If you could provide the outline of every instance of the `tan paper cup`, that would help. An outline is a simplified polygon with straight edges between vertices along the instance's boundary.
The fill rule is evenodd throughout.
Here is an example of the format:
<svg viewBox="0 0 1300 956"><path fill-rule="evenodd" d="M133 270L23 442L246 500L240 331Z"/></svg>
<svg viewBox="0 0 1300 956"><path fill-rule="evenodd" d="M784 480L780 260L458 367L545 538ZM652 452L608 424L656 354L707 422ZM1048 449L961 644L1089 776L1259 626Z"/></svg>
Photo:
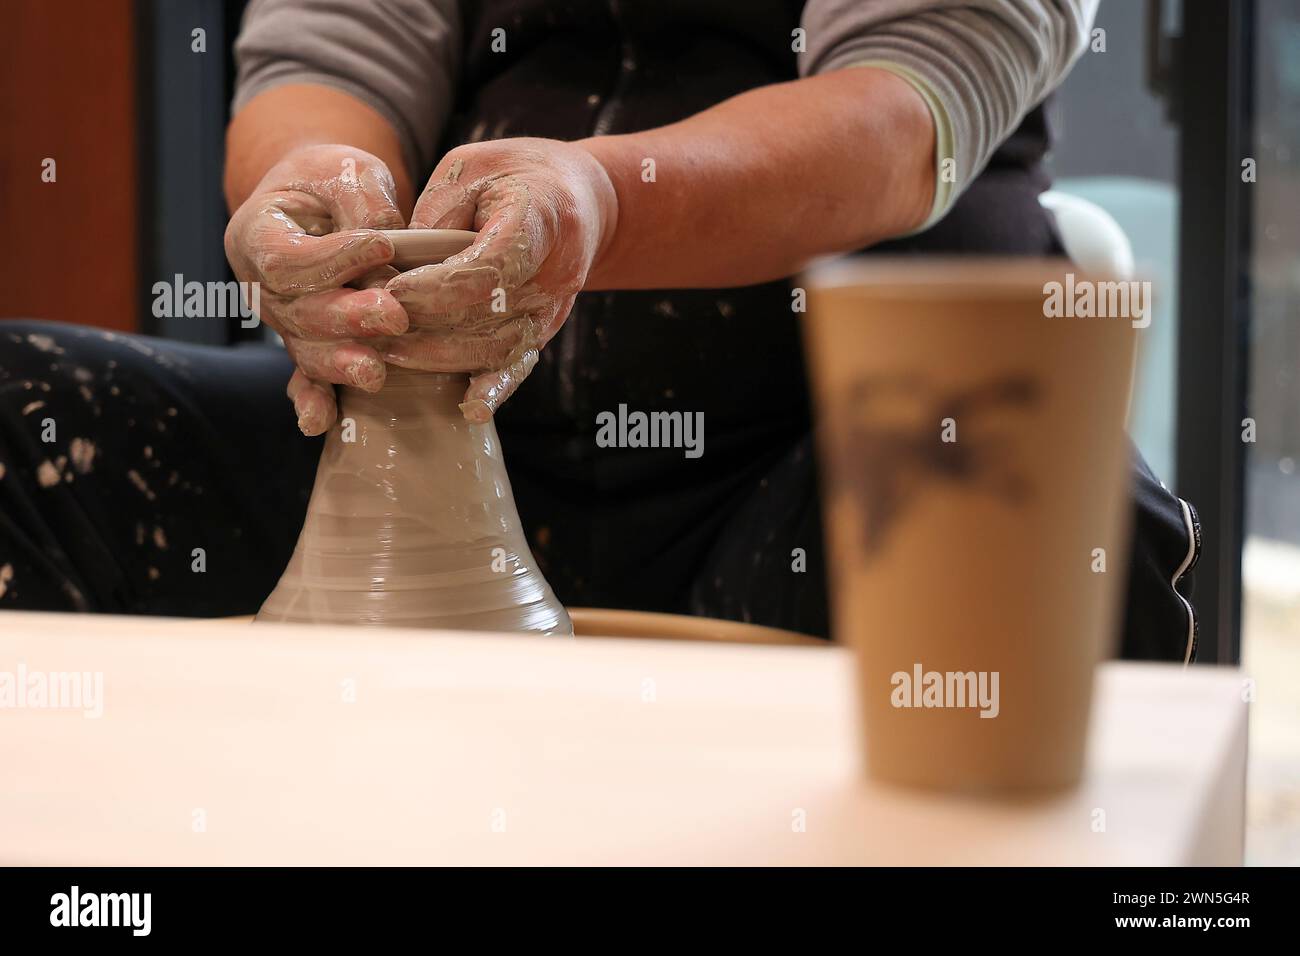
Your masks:
<svg viewBox="0 0 1300 956"><path fill-rule="evenodd" d="M1054 282L1072 294L1101 278L1079 276L1065 261L961 259L923 262L875 259L829 263L809 273L806 343L818 414L820 464L836 638L855 649L866 765L873 778L896 783L975 791L1069 786L1081 776L1094 669L1114 636L1127 556L1128 517L1126 416L1135 358L1135 321L1125 316L1062 316ZM1121 305L1115 287L1102 287L1112 309Z"/></svg>

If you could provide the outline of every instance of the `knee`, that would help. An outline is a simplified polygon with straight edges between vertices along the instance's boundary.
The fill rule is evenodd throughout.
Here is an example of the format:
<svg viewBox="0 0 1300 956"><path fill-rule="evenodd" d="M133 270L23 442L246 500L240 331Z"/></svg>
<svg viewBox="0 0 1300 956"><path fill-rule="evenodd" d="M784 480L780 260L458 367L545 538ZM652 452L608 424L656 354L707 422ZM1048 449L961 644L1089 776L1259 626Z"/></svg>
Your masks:
<svg viewBox="0 0 1300 956"><path fill-rule="evenodd" d="M100 342L109 343L112 334L54 322L22 319L0 319L0 429L4 429L0 444L9 468L19 471L46 461L80 462L91 438L105 426L102 404L106 363Z"/></svg>
<svg viewBox="0 0 1300 956"><path fill-rule="evenodd" d="M3 346L3 360L0 364L0 382L11 387L16 381L22 391L26 382L48 383L69 373L77 359L94 351L99 343L106 345L121 337L114 333L92 328L36 319L0 319L0 342Z"/></svg>

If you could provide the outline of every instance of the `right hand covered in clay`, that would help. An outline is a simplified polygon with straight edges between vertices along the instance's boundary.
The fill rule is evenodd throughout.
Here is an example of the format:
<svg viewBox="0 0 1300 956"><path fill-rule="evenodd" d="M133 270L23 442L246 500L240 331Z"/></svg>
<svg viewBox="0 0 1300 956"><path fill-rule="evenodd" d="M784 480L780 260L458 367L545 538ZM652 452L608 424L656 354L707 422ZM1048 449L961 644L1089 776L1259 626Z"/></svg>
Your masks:
<svg viewBox="0 0 1300 956"><path fill-rule="evenodd" d="M412 331L390 341L383 357L392 365L425 371L470 373L470 383L460 406L466 421L485 423L534 368L540 350L560 329L598 256L611 237L617 218L617 197L607 173L595 157L578 145L553 140L518 138L459 146L444 157L415 205L411 227L477 230L478 238L471 246L442 262L401 273L386 286L408 313Z"/></svg>
<svg viewBox="0 0 1300 956"><path fill-rule="evenodd" d="M382 358L365 340L404 333L409 325L405 310L384 286L397 272L388 265L394 253L391 241L375 230L405 227L396 203L393 177L383 162L366 151L339 145L318 145L296 150L267 172L250 197L234 212L225 234L225 251L238 280L260 283L260 318L280 334L297 367L287 387L303 434L316 435L330 428L337 414L333 384L349 384L373 392L382 387L386 375Z"/></svg>

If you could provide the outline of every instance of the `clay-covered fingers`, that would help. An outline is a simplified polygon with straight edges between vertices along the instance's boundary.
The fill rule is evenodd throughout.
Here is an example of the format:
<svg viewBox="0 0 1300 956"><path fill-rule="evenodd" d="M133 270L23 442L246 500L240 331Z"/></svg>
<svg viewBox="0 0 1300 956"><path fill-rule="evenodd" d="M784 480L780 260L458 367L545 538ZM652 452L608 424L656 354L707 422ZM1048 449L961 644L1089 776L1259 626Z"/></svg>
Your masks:
<svg viewBox="0 0 1300 956"><path fill-rule="evenodd" d="M309 156L307 161L294 164L284 177L274 180L277 188L289 191L304 191L318 197L327 207L335 228L401 229L406 225L397 206L396 186L390 170L377 157L365 152L341 146L324 149Z"/></svg>
<svg viewBox="0 0 1300 956"><path fill-rule="evenodd" d="M617 218L617 196L607 173L593 154L576 145L553 140L522 138L464 145L448 153L430 179L411 216L411 227L477 230L474 244L441 262L400 273L385 286L407 313L411 332L389 339L383 353L389 363L417 369L468 372L472 377L461 411L469 421L486 421L537 365L538 352L554 335L570 311L599 251L606 246Z"/></svg>
<svg viewBox="0 0 1300 956"><path fill-rule="evenodd" d="M462 310L439 313L423 313L403 310L407 314L410 332L448 332L453 330L476 331L498 327L511 321L517 314L515 310L504 312L493 309L490 303L481 303Z"/></svg>
<svg viewBox="0 0 1300 956"><path fill-rule="evenodd" d="M472 230L478 215L478 197L486 181L465 174L465 158L456 154L467 150L462 149L449 152L436 167L423 191L417 199L410 224L410 228L439 228Z"/></svg>
<svg viewBox="0 0 1300 956"><path fill-rule="evenodd" d="M488 422L496 412L502 403L512 395L537 364L539 353L537 349L528 349L516 360L503 368L473 376L460 407L464 418L469 422L481 424Z"/></svg>
<svg viewBox="0 0 1300 956"><path fill-rule="evenodd" d="M509 366L525 351L542 347L553 337L572 307L573 295L558 301L550 294L534 287L525 287L527 292L520 297L517 311L501 314L481 304L457 313L412 316L412 332L388 340L383 353L385 361L397 366L427 371L480 373Z"/></svg>
<svg viewBox="0 0 1300 956"><path fill-rule="evenodd" d="M384 385L385 371L383 360L375 349L355 341L316 341L286 337L285 346L298 369L314 382L350 385L369 392L376 392Z"/></svg>
<svg viewBox="0 0 1300 956"><path fill-rule="evenodd" d="M270 169L252 193L232 215L224 238L227 255L238 280L259 285L261 319L281 334L297 368L287 388L304 434L318 434L331 426L337 414L333 384L344 384L375 392L384 384L384 365L376 347L408 330L409 322L399 302L383 288L397 273L389 266L395 253L391 241L379 230L403 228L405 221L397 208L395 182L384 162L370 153L344 145L322 144L295 150Z"/></svg>
<svg viewBox="0 0 1300 956"><path fill-rule="evenodd" d="M244 281L257 281L266 290L286 295L303 295L341 287L390 262L394 253L391 241L379 231L367 229L348 230L319 235L310 235L273 200L251 208L247 205L236 212L226 233L227 252L234 268Z"/></svg>
<svg viewBox="0 0 1300 956"><path fill-rule="evenodd" d="M388 289L408 311L423 313L446 313L497 301L513 292L534 276L549 254L554 242L553 230L546 227L537 207L529 201L528 186L516 181L498 184L505 195L500 199L481 196L479 201L491 212L473 244L439 264L424 266L400 274L388 284ZM419 221L418 208L412 224Z"/></svg>
<svg viewBox="0 0 1300 956"><path fill-rule="evenodd" d="M476 334L437 332L415 332L389 340L383 352L384 361L397 367L432 372L476 372L500 367L512 360L513 355L535 344L531 328L518 323Z"/></svg>
<svg viewBox="0 0 1300 956"><path fill-rule="evenodd" d="M227 255L240 281L259 282L265 291L294 296L328 291L355 281L393 260L392 243L378 230L403 228L403 218L396 205L394 179L383 161L366 151L339 144L324 144L293 151L269 170L247 200L233 213L224 238Z"/></svg>
<svg viewBox="0 0 1300 956"><path fill-rule="evenodd" d="M283 336L312 339L360 338L399 335L407 331L409 324L407 316L399 303L381 287L366 289L345 288L303 296L290 296L264 291L261 296L262 317Z"/></svg>
<svg viewBox="0 0 1300 956"><path fill-rule="evenodd" d="M397 269L389 265L385 265L375 268L350 284L356 288L361 289L385 289L388 282L400 273Z"/></svg>
<svg viewBox="0 0 1300 956"><path fill-rule="evenodd" d="M556 296L533 283L528 283L518 289L493 297L488 301L472 304L463 308L449 311L422 311L412 306L403 306L411 331L460 331L468 333L478 333L514 322L522 316L550 315L556 307Z"/></svg>
<svg viewBox="0 0 1300 956"><path fill-rule="evenodd" d="M337 416L336 398L332 386L326 385L311 381L300 369L296 369L290 379L286 392L294 407L300 431L305 435L312 436L322 434L332 426Z"/></svg>

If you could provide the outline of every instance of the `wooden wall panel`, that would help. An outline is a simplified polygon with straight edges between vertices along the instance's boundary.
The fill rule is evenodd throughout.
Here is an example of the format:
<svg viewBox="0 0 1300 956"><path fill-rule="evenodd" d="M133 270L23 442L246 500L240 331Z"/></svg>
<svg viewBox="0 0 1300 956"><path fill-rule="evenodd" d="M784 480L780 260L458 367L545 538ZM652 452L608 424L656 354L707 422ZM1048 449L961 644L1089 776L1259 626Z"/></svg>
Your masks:
<svg viewBox="0 0 1300 956"><path fill-rule="evenodd" d="M0 56L0 277L0 316L54 319L122 330L138 328L137 126L134 10L132 0L5 0L4 52ZM46 157L56 160L56 182L41 182L42 162Z"/></svg>

